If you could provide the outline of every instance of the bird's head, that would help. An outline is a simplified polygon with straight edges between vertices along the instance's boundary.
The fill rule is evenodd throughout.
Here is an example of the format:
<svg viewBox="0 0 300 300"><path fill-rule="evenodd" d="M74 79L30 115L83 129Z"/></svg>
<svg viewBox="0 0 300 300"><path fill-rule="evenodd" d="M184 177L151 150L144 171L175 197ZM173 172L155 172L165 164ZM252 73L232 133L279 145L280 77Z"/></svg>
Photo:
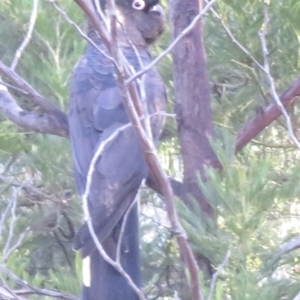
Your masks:
<svg viewBox="0 0 300 300"><path fill-rule="evenodd" d="M147 12L152 9L156 7L155 6L159 5L159 1L157 0L117 0L115 3L121 7L132 7L133 9L142 11Z"/></svg>
<svg viewBox="0 0 300 300"><path fill-rule="evenodd" d="M135 44L139 45L148 45L153 43L160 36L164 29L165 16L164 12L162 8L159 4L159 0L115 0L117 11L118 27L120 32L119 36L123 40L122 35L130 40ZM101 5L105 10L106 0L101 0Z"/></svg>

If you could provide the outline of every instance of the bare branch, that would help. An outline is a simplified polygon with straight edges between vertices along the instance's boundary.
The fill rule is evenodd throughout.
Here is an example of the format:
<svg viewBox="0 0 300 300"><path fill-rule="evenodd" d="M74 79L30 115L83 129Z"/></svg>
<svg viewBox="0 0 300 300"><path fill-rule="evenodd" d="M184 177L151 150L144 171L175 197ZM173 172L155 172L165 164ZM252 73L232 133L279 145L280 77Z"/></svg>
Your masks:
<svg viewBox="0 0 300 300"><path fill-rule="evenodd" d="M1 216L0 225L0 236L2 236L2 232L4 223L6 219L6 217L9 211L10 211L13 204L13 198L11 198L7 205L5 210L4 211Z"/></svg>
<svg viewBox="0 0 300 300"><path fill-rule="evenodd" d="M110 50L110 39L109 34L107 28L107 24L105 20L105 18L99 18L99 12L101 16L101 9L97 14L95 11L93 6L91 2L93 0L74 0L78 5L86 14L89 20L100 36L105 46ZM97 2L96 0L96 4L97 6Z"/></svg>
<svg viewBox="0 0 300 300"><path fill-rule="evenodd" d="M9 185L22 188L23 190L30 194L32 194L40 198L47 199L53 202L57 202L58 201L54 196L50 195L42 190L43 189L38 188L33 185L32 185L27 182L19 182L15 180L5 176L4 177L1 173L0 176L0 181ZM1 230L0 232L1 234Z"/></svg>
<svg viewBox="0 0 300 300"><path fill-rule="evenodd" d="M7 256L7 253L9 249L11 241L13 237L15 224L16 220L16 215L15 213L17 204L17 200L18 194L21 188L21 187L17 188L14 188L14 191L10 201L12 202L11 209L11 219L9 227L9 232L3 251L3 260L4 262Z"/></svg>
<svg viewBox="0 0 300 300"><path fill-rule="evenodd" d="M152 131L151 129L150 118L148 118L147 107L146 98L145 79L146 77L143 75L141 75L141 77L137 82L139 86L140 94L140 98L142 105L143 112L146 113L145 124L145 128L147 135L151 141L152 139L153 141ZM131 42L130 41L131 46L134 50L136 56L140 67L142 70L144 67L144 65L140 55L137 49L133 43ZM130 67L131 71L134 75L134 68L131 66Z"/></svg>
<svg viewBox="0 0 300 300"><path fill-rule="evenodd" d="M0 230L1 235L2 233L2 229L8 212L10 209L11 214L11 218L9 226L9 231L8 236L5 243L2 254L2 262L5 262L13 251L14 251L20 246L28 232L29 232L29 227L27 227L23 233L22 233L17 241L14 245L10 245L12 244L11 242L13 238L14 234L14 231L16 220L17 222L16 211L18 194L22 188L22 184L18 188L13 187L13 194L6 208L4 213L1 217Z"/></svg>
<svg viewBox="0 0 300 300"><path fill-rule="evenodd" d="M24 95L28 95L29 94L25 91L21 89L20 89L17 87L13 85L7 83L1 80L1 76L0 78L0 86L4 86L12 89L24 94Z"/></svg>
<svg viewBox="0 0 300 300"><path fill-rule="evenodd" d="M230 38L233 43L240 49L250 58L252 62L254 62L257 67L263 71L264 71L264 69L263 67L248 50L235 38L233 34L229 28L221 18L220 16L212 6L210 9L215 17L217 18L223 27L227 34ZM208 0L204 0L207 2L205 3L209 3L209 1Z"/></svg>
<svg viewBox="0 0 300 300"><path fill-rule="evenodd" d="M101 20L105 26L103 29L108 33L109 23L104 14L100 5L99 1L97 1L93 0L96 7L96 9L101 19Z"/></svg>
<svg viewBox="0 0 300 300"><path fill-rule="evenodd" d="M33 5L31 14L30 19L28 30L24 40L18 50L17 50L11 66L11 70L13 70L15 69L22 54L26 47L29 43L31 39L35 24L37 16L38 6L38 0L33 0Z"/></svg>
<svg viewBox="0 0 300 300"><path fill-rule="evenodd" d="M11 289L10 289L3 277L0 274L0 278L3 284L3 287L0 287L0 298L1 300L3 296L3 299L12 299L19 300L23 300L25 299L20 297Z"/></svg>
<svg viewBox="0 0 300 300"><path fill-rule="evenodd" d="M237 136L236 143L236 152L240 151L256 136L282 114L282 112L280 108L275 101L266 107L263 111L259 113L249 122L240 129ZM292 105L300 95L300 74L297 77L287 90L282 94L279 99L283 106L288 107Z"/></svg>
<svg viewBox="0 0 300 300"><path fill-rule="evenodd" d="M0 84L0 108L8 119L20 127L29 130L36 132L61 136L68 137L68 126L65 114L60 111L58 113L53 111L48 113L40 114L23 110L13 98L4 86Z"/></svg>
<svg viewBox="0 0 300 300"><path fill-rule="evenodd" d="M4 75L12 81L15 85L17 87L24 91L31 97L32 101L38 105L43 109L48 112L51 112L56 114L58 118L60 118L62 122L66 123L67 125L67 118L66 116L60 109L47 99L42 96L27 82L22 78L15 72L8 67L1 61L0 62L0 73Z"/></svg>
<svg viewBox="0 0 300 300"><path fill-rule="evenodd" d="M190 33L198 22L207 12L217 0L212 0L201 11L193 20L188 27L185 28L167 48L148 65L144 67L141 71L137 72L125 81L125 85L128 85L137 78L144 74L145 73L153 67L163 58L172 51L173 48L180 42L183 37Z"/></svg>
<svg viewBox="0 0 300 300"><path fill-rule="evenodd" d="M66 12L57 5L55 0L52 0L50 1L54 7L64 18L67 22L68 23L73 26L84 39L94 47L104 56L108 59L112 61L114 64L114 61L111 56L110 56L101 49L93 40L88 37L74 21L70 19ZM98 2L99 1L95 2L98 3Z"/></svg>
<svg viewBox="0 0 300 300"><path fill-rule="evenodd" d="M212 280L210 286L210 290L209 295L207 299L208 300L212 300L214 296L216 286L218 278L220 274L228 263L229 257L230 259L231 252L232 251L228 250L226 255L221 265L218 266L217 270L213 275Z"/></svg>
<svg viewBox="0 0 300 300"><path fill-rule="evenodd" d="M264 61L264 71L266 74L269 83L272 96L279 108L280 108L281 112L285 118L288 130L288 133L290 138L294 143L299 150L300 150L300 143L294 133L291 120L288 114L277 93L275 86L274 80L271 74L269 60L268 62L268 58L269 52L268 51L266 38L269 22L269 17L268 10L269 2L268 0L264 0L264 23L263 23L261 31L259 32L259 36L261 40L262 49L263 53Z"/></svg>
<svg viewBox="0 0 300 300"><path fill-rule="evenodd" d="M139 195L138 194L132 203L131 203L126 212L123 218L122 224L118 240L116 255L116 262L121 263L121 247L124 234L126 225L128 220L129 215L134 206L136 205L139 197Z"/></svg>
<svg viewBox="0 0 300 300"><path fill-rule="evenodd" d="M182 182L178 181L171 177L169 177L168 180L169 180L172 187L172 189L176 197L182 199L183 197L184 192L182 188L183 187ZM146 181L146 185L157 193L161 195L162 195L161 187L160 186L151 175L150 173Z"/></svg>
<svg viewBox="0 0 300 300"><path fill-rule="evenodd" d="M244 125L242 129L238 133L236 143L236 152L240 151L257 135L264 129L281 115L282 111L276 102L266 107L263 111L258 113L251 121ZM284 107L288 107L292 105L295 101L296 97L300 96L300 76L298 76L288 89L279 97L280 101ZM239 48L265 73L265 69L244 46L240 44L231 31L226 25L214 8L210 8L213 14L220 22L226 32L234 44Z"/></svg>
<svg viewBox="0 0 300 300"><path fill-rule="evenodd" d="M286 254L299 248L300 248L300 237L299 237L295 239L294 239L291 241L283 245L279 248L279 252L282 254Z"/></svg>
<svg viewBox="0 0 300 300"><path fill-rule="evenodd" d="M0 270L15 282L20 285L27 288L33 292L38 295L44 295L46 296L58 298L70 300L79 300L79 298L75 296L61 293L60 292L43 289L30 285L28 282L22 279L17 276L3 265L3 264L0 263Z"/></svg>
<svg viewBox="0 0 300 300"><path fill-rule="evenodd" d="M18 240L11 248L7 249L6 253L3 255L3 259L1 260L6 261L11 254L12 253L21 246L22 243L29 232L30 228L31 227L27 227L25 230L20 236Z"/></svg>

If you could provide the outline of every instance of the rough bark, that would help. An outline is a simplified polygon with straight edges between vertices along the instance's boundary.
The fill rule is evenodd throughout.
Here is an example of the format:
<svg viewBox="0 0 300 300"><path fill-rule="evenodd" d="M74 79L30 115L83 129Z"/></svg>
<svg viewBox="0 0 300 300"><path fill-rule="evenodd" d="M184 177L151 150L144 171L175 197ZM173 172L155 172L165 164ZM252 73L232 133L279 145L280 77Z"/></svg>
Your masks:
<svg viewBox="0 0 300 300"><path fill-rule="evenodd" d="M37 113L24 110L20 107L16 101L12 98L11 94L0 85L0 107L5 117L20 127L32 131L47 134L51 134L60 136L64 137L68 137L68 126L67 121L63 112L57 110L46 113Z"/></svg>
<svg viewBox="0 0 300 300"><path fill-rule="evenodd" d="M200 20L192 31L182 39L174 49L173 54L173 68L174 90L176 101L176 110L180 143L184 167L184 190L186 194L191 194L194 198L198 200L203 211L209 215L213 213L209 204L200 193L196 181L196 176L198 172L205 179L205 167L209 166L214 167L219 167L218 161L210 145L209 139L212 134L213 127L211 105L210 90L207 72L205 51L203 40L203 27ZM181 33L199 13L202 1L196 0L170 0L171 19L172 33L173 39Z"/></svg>

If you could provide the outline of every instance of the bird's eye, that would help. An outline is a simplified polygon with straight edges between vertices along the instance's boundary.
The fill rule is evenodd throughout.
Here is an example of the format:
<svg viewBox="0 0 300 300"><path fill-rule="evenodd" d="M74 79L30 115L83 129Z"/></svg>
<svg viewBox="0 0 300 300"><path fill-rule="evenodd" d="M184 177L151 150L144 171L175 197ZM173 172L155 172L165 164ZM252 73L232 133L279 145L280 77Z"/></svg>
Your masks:
<svg viewBox="0 0 300 300"><path fill-rule="evenodd" d="M146 6L146 4L144 0L134 0L132 4L132 7L135 9L139 10L143 10Z"/></svg>

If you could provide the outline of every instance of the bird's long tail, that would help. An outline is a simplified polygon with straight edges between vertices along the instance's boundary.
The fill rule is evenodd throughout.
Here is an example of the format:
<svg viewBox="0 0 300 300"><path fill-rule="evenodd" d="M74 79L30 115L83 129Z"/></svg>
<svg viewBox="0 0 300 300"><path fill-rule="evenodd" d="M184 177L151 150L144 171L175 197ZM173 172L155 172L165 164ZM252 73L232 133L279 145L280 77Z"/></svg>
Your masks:
<svg viewBox="0 0 300 300"><path fill-rule="evenodd" d="M108 263L104 260L96 248L91 254L83 259L83 286L81 300L138 300L137 295L129 285L124 277ZM122 267L129 275L137 286L140 287L140 276L139 231L137 204L131 210L128 216L124 233L122 239L122 244L120 253L121 263ZM122 219L107 239L101 243L107 253L115 260L118 240L123 219Z"/></svg>

